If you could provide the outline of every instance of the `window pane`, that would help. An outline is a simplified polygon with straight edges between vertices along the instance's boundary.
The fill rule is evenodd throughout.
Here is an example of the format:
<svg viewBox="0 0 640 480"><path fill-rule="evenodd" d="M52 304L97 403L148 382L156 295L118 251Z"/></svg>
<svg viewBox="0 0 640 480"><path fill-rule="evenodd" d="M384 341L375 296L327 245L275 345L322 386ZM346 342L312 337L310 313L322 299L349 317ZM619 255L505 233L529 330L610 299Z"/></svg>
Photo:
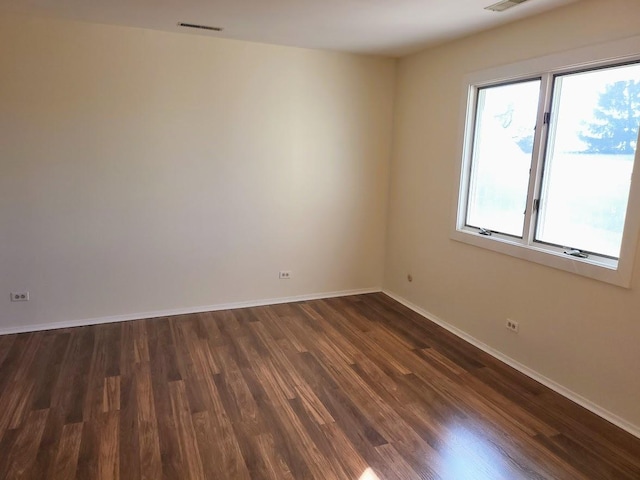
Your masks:
<svg viewBox="0 0 640 480"><path fill-rule="evenodd" d="M467 225L522 237L536 119L540 89L540 80L529 81L479 89L478 98L467 211Z"/></svg>
<svg viewBox="0 0 640 480"><path fill-rule="evenodd" d="M571 247L617 258L620 251L640 119L640 64L559 76L555 79L554 100L545 165L541 204L535 239L565 247Z"/></svg>

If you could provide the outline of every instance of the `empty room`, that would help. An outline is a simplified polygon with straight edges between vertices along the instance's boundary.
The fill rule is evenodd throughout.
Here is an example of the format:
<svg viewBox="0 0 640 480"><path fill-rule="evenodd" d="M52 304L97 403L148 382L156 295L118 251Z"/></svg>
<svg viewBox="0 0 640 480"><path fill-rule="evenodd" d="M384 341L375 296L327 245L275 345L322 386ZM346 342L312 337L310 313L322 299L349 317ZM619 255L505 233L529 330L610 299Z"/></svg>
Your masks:
<svg viewBox="0 0 640 480"><path fill-rule="evenodd" d="M195 0L140 1L0 0L0 479L154 479L393 480L640 479L640 51L640 3L636 0L344 0L339 2Z"/></svg>

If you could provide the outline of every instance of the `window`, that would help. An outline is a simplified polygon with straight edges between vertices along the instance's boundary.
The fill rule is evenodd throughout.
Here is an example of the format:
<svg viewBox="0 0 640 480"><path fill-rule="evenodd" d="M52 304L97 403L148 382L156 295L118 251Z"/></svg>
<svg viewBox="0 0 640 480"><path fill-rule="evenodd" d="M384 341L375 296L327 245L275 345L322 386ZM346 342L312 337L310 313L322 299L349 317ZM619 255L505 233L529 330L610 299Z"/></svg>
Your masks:
<svg viewBox="0 0 640 480"><path fill-rule="evenodd" d="M474 136L471 163L471 170L466 221L468 225L521 238L523 234L533 142L540 89L540 79L530 81L479 88L477 94Z"/></svg>
<svg viewBox="0 0 640 480"><path fill-rule="evenodd" d="M631 180L637 163L640 116L640 57L622 55L615 59L581 61L577 64L565 63L572 54L563 54L489 72L482 72L465 84L467 96L464 140L455 228L452 235L455 239L623 286L629 286L640 217L640 207L629 199L640 196L640 186ZM585 50L573 54L585 57L590 53ZM547 69L532 68L546 63Z"/></svg>

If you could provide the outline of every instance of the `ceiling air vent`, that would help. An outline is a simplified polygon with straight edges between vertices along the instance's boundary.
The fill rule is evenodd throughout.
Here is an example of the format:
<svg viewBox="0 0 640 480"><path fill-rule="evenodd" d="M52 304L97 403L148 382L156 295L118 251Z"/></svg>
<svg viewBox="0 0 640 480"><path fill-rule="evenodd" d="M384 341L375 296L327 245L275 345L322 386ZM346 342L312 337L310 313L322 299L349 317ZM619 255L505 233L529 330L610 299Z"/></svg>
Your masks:
<svg viewBox="0 0 640 480"><path fill-rule="evenodd" d="M484 8L484 9L496 12L502 12L508 9L523 3L528 0L504 0Z"/></svg>
<svg viewBox="0 0 640 480"><path fill-rule="evenodd" d="M198 29L220 32L224 29L223 28L210 26L187 23L185 23L181 22L177 24L181 27L191 28Z"/></svg>

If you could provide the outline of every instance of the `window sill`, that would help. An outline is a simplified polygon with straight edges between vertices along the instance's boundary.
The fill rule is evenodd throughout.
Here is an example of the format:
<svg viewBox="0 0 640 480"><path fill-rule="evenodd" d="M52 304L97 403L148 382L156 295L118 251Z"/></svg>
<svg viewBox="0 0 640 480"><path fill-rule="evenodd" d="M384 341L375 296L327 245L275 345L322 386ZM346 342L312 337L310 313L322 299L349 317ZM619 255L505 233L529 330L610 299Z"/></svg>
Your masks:
<svg viewBox="0 0 640 480"><path fill-rule="evenodd" d="M509 238L494 235L489 237L478 234L476 230L461 228L456 228L451 233L451 238L457 241L547 266L625 288L630 288L632 270L619 268L622 262L608 259L584 258L571 257L562 252L533 245L525 244Z"/></svg>

